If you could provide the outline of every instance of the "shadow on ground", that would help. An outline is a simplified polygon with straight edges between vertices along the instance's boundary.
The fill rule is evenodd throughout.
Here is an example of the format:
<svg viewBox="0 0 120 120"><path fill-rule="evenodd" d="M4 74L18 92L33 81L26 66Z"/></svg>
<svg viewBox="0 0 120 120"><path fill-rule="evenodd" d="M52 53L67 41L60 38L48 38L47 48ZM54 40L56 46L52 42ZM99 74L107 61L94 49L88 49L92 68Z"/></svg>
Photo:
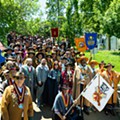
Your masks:
<svg viewBox="0 0 120 120"><path fill-rule="evenodd" d="M34 120L49 120L47 119L51 120L49 119L53 120L51 119L52 117L52 111L50 107L46 106L42 107L40 107L41 112L40 110L40 112L35 112L34 115Z"/></svg>
<svg viewBox="0 0 120 120"><path fill-rule="evenodd" d="M115 55L120 56L120 51L115 52L117 51L115 51L110 53L113 55Z"/></svg>

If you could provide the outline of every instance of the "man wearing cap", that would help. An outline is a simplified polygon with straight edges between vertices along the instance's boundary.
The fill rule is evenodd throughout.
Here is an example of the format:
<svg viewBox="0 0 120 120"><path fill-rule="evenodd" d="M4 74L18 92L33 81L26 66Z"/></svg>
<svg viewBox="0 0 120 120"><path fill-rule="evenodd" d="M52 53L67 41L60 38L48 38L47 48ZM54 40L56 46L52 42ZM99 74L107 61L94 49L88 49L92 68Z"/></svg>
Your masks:
<svg viewBox="0 0 120 120"><path fill-rule="evenodd" d="M17 72L15 76L15 83L12 85L7 87L4 92L2 98L1 105L1 109L2 119L5 120L32 120L33 114L32 98L31 95L29 88L24 85L25 76L23 72Z"/></svg>
<svg viewBox="0 0 120 120"><path fill-rule="evenodd" d="M91 79L96 75L97 71L95 67L99 64L96 60L92 60L87 64L91 65L89 66L90 70L91 74L90 72Z"/></svg>
<svg viewBox="0 0 120 120"><path fill-rule="evenodd" d="M61 71L61 72L65 71L65 65L67 62L67 58L64 56L63 55L60 59Z"/></svg>
<svg viewBox="0 0 120 120"><path fill-rule="evenodd" d="M27 58L31 58L33 62L33 66L36 68L35 58L36 60L35 56L35 52L33 50L29 50L28 53L28 54Z"/></svg>
<svg viewBox="0 0 120 120"><path fill-rule="evenodd" d="M78 64L79 62L78 66L76 66L73 78L73 98L76 99L86 86L90 81L91 79L89 66L88 68L87 64L88 58L84 56L81 56L78 60ZM78 106L79 105L84 108L84 112L88 115L89 115L89 112L90 102L85 99L84 100L81 96L81 98L78 102Z"/></svg>
<svg viewBox="0 0 120 120"><path fill-rule="evenodd" d="M104 66L107 64L103 61L102 60L99 64L99 68L97 69L97 73L99 73L101 75L105 70Z"/></svg>
<svg viewBox="0 0 120 120"><path fill-rule="evenodd" d="M35 93L34 93L36 82L36 76L35 69L32 64L33 62L31 58L27 58L26 60L26 64L22 66L21 71L24 72L25 76L27 76L25 80L25 85L28 86L31 92L33 100L35 100Z"/></svg>
<svg viewBox="0 0 120 120"><path fill-rule="evenodd" d="M12 51L13 53L13 49L9 47L3 51L6 52L4 55L5 58L8 58L9 56L13 56Z"/></svg>
<svg viewBox="0 0 120 120"><path fill-rule="evenodd" d="M4 70L6 77L5 75L6 80L2 83L3 87L4 90L7 86L8 86L13 84L14 82L14 77L17 71L19 71L19 67L17 66L15 62L9 61L7 62L6 62ZM7 72L7 70L8 70L8 71Z"/></svg>
<svg viewBox="0 0 120 120"><path fill-rule="evenodd" d="M117 86L119 81L118 81L116 72L113 70L111 70L115 67L110 63L106 64L108 65L105 65L106 70L102 73L103 78L105 79L114 90L114 92L112 96L109 100L105 108L105 113L107 116L110 112L113 116L115 115L114 108L117 103L117 92L118 86Z"/></svg>
<svg viewBox="0 0 120 120"><path fill-rule="evenodd" d="M72 56L69 50L67 50L65 54L65 55L67 59L67 61L72 63L73 66L75 62L72 58Z"/></svg>
<svg viewBox="0 0 120 120"><path fill-rule="evenodd" d="M58 93L55 99L53 106L53 111L54 115L53 116L53 120L83 120L83 115L81 110L80 107L76 106L78 107L71 108L73 109L66 115L65 115L67 111L68 111L72 104L74 104L74 106L77 102L77 100L73 101L73 99L71 95L69 93L69 86L67 84L63 84L62 89L62 91Z"/></svg>
<svg viewBox="0 0 120 120"><path fill-rule="evenodd" d="M40 61L44 58L44 54L41 52L37 52L36 55L36 60L35 61L37 66L42 62Z"/></svg>

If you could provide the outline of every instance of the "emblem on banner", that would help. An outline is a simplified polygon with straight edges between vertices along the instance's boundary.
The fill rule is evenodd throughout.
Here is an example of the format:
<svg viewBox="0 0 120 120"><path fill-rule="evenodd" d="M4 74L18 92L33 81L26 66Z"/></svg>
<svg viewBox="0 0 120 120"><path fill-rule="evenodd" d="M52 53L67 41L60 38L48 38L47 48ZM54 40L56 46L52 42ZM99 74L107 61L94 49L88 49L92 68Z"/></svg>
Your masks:
<svg viewBox="0 0 120 120"><path fill-rule="evenodd" d="M51 28L51 31L52 37L58 37L58 28Z"/></svg>
<svg viewBox="0 0 120 120"><path fill-rule="evenodd" d="M98 102L98 106L102 105L100 103L100 101L104 98L106 98L107 94L106 93L109 89L109 87L103 82L101 86L99 88L99 86L95 88L95 92L93 94L93 100L97 102Z"/></svg>
<svg viewBox="0 0 120 120"><path fill-rule="evenodd" d="M86 47L85 41L84 38L75 38L75 40L76 48L81 52L85 52L87 48Z"/></svg>

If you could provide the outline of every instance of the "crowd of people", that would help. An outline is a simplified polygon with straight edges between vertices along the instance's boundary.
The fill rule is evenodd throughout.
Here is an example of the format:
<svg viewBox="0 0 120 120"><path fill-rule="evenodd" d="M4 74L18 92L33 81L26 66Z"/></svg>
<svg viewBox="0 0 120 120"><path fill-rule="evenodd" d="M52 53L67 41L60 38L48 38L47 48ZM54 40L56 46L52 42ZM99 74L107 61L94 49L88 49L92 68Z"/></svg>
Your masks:
<svg viewBox="0 0 120 120"><path fill-rule="evenodd" d="M18 120L24 119L25 120L32 120L33 116L33 111L32 100L36 103L38 107L44 107L44 105L48 105L52 108L54 115L53 119L58 120L79 120L84 120L82 110L85 114L89 115L91 111L96 111L89 101L82 97L78 100L76 100L79 95L96 74L99 73L109 84L109 85L113 87L114 91L113 95L108 102L104 110L106 115L110 114L115 115L114 108L117 103L117 91L118 87L117 86L120 80L120 73L113 70L114 66L110 63L105 63L103 60L99 63L91 58L87 58L84 53L78 52L75 48L70 45L69 39L63 39L58 45L54 38L46 38L38 36L25 36L20 34L16 34L16 32L11 32L7 37L8 43L8 47L2 52L6 60L1 66L0 70L1 78L0 90L2 98L1 104L2 118L4 120L16 120L16 116L20 118ZM68 115L65 116L65 114L69 109L72 104L76 104L75 105Z"/></svg>

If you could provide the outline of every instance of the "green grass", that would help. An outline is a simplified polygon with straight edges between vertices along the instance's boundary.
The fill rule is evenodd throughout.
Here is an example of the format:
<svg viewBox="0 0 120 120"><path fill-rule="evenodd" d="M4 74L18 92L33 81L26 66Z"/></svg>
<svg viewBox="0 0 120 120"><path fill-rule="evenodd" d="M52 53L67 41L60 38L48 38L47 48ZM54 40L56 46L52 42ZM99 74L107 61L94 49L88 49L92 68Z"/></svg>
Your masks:
<svg viewBox="0 0 120 120"><path fill-rule="evenodd" d="M96 61L101 62L103 59L105 62L106 63L110 63L114 65L115 66L114 70L118 72L120 72L120 51L109 51L105 50L103 51L98 51L96 54L92 55L94 60L98 60ZM85 52L85 55L88 57L90 57L90 52Z"/></svg>

